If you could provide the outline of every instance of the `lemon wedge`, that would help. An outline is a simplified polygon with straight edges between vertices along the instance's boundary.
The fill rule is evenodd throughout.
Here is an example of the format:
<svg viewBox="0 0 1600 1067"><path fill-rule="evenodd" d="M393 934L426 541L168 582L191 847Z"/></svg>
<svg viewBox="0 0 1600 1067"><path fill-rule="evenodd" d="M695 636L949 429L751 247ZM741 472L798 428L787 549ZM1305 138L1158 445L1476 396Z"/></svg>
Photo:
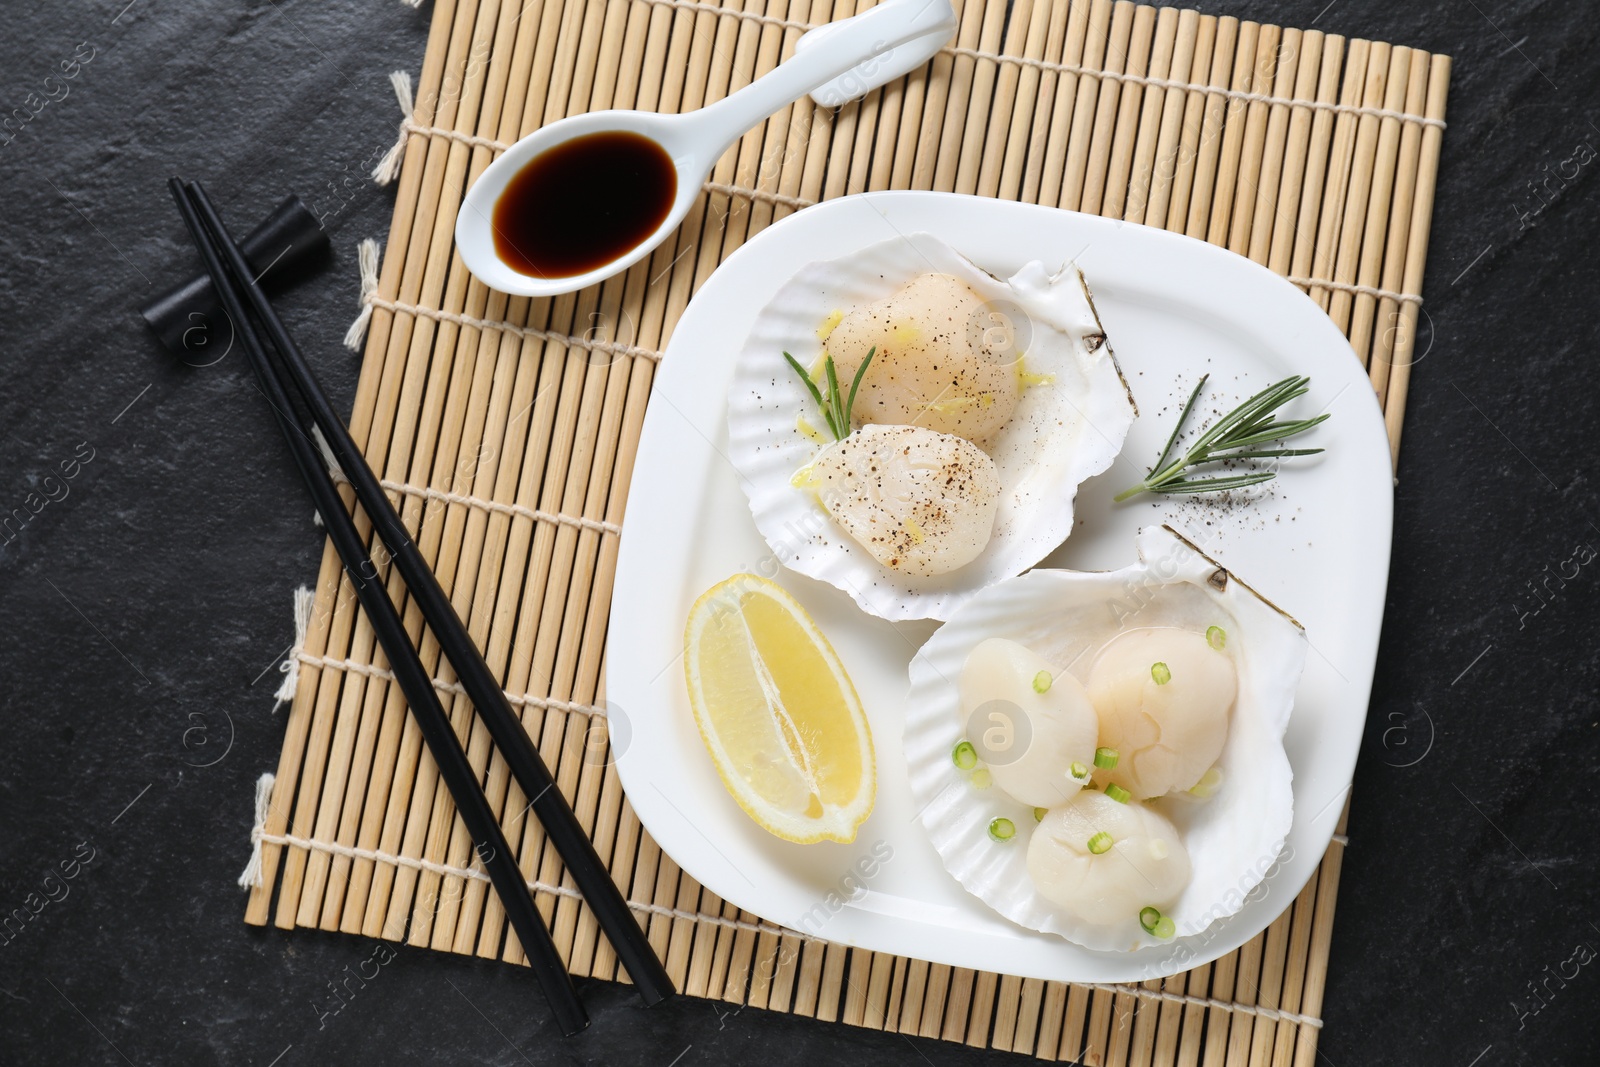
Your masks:
<svg viewBox="0 0 1600 1067"><path fill-rule="evenodd" d="M874 755L869 726L857 694L834 650L801 605L777 584L752 574L739 574L720 583L701 596L690 611L685 634L685 670L690 701L699 731L725 787L750 817L772 834L791 842L851 841L873 807L876 786Z"/></svg>

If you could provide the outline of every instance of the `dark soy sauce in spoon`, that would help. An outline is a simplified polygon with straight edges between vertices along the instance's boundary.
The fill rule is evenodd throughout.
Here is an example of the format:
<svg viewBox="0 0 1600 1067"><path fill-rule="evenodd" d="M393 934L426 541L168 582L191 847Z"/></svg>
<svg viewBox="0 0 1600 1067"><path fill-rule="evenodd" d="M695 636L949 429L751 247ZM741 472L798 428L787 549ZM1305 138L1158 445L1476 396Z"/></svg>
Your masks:
<svg viewBox="0 0 1600 1067"><path fill-rule="evenodd" d="M655 141L635 133L616 131L577 136L536 156L514 175L494 205L492 220L496 253L505 263L521 273L544 278L563 278L583 274L616 260L651 236L668 216L676 196L677 173L670 155Z"/></svg>

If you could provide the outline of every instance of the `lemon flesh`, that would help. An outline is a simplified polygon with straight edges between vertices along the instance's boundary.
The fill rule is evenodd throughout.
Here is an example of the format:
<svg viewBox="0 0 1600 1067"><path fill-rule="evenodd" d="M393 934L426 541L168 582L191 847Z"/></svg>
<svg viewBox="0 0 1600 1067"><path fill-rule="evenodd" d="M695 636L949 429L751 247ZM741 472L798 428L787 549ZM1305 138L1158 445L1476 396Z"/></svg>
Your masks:
<svg viewBox="0 0 1600 1067"><path fill-rule="evenodd" d="M875 766L869 727L856 692L831 646L798 602L775 583L754 575L740 574L709 589L692 607L685 634L685 669L690 701L698 728L725 787L751 818L770 832L792 842L851 841L871 810L875 796Z"/></svg>

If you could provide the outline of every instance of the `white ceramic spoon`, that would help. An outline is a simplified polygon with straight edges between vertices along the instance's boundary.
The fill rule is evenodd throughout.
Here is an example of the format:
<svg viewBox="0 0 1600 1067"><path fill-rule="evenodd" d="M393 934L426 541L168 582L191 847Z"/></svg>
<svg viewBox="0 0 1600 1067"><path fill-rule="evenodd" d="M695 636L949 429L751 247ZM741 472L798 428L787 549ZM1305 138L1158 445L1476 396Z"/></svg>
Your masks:
<svg viewBox="0 0 1600 1067"><path fill-rule="evenodd" d="M581 289L622 271L647 254L677 228L698 196L714 164L738 138L777 110L809 93L822 106L837 106L919 66L950 39L959 21L949 0L888 0L862 14L808 31L797 43L794 56L752 84L705 108L685 114L662 114L630 110L607 110L570 117L543 127L518 141L488 167L467 193L454 232L462 261L479 279L496 290L526 296L552 296ZM511 179L539 154L576 137L611 131L633 132L656 141L672 159L678 183L671 210L658 228L640 243L604 265L584 274L546 279L516 270L497 255L491 221L495 205Z"/></svg>

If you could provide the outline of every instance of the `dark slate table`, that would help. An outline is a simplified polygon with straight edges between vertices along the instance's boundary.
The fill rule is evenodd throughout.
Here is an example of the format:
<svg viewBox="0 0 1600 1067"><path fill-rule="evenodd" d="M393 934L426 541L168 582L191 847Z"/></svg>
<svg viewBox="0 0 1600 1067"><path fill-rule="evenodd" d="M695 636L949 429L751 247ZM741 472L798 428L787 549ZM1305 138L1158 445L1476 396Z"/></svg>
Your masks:
<svg viewBox="0 0 1600 1067"><path fill-rule="evenodd" d="M323 541L240 359L201 369L178 366L146 334L131 308L196 263L162 185L173 170L206 179L239 224L294 189L328 217L336 250L332 267L279 302L292 330L310 343L341 406L350 403L357 363L336 345L356 307L355 242L386 233L393 195L360 179L398 121L387 72L420 65L428 16L389 0L80 0L8 7L0 38L0 105L19 108L65 60L79 72L0 154L0 510L46 489L50 500L16 537L0 539L0 700L0 910L19 908L63 862L76 874L0 953L0 1061L7 1064L638 1063L1015 1063L1014 1056L688 999L648 1012L622 986L582 983L595 1025L574 1041L554 1037L528 977L493 963L403 948L340 1013L328 1014L329 983L373 955L376 943L348 936L245 928L235 879L246 855L252 780L276 762L283 721L269 714L293 587L314 575ZM1419 348L1396 502L1395 549L1382 653L1361 757L1328 978L1322 1060L1329 1064L1588 1064L1600 1062L1600 866L1596 849L1600 588L1596 447L1600 408L1597 126L1600 33L1589 5L1471 0L1216 0L1206 10L1424 47L1456 56Z"/></svg>

